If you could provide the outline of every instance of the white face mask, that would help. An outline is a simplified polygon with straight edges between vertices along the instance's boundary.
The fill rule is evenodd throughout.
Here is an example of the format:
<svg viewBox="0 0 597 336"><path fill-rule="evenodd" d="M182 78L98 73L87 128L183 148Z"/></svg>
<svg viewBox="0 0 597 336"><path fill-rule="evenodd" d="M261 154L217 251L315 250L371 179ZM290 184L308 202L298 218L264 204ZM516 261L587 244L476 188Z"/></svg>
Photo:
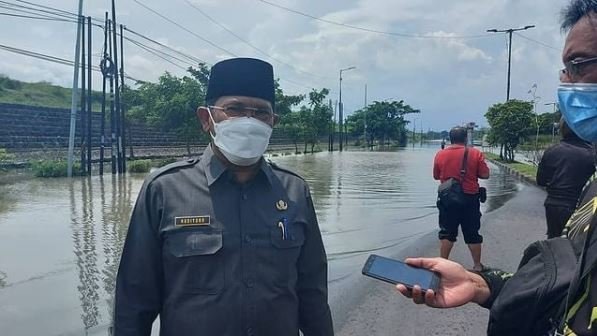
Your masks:
<svg viewBox="0 0 597 336"><path fill-rule="evenodd" d="M265 152L268 146L270 137L273 130L271 126L254 118L246 117L241 117L224 120L218 123L215 122L210 109L208 108L209 115L214 125L215 131L215 135L211 134L215 144L223 155L232 163L239 166L249 166L255 164L262 156Z"/></svg>

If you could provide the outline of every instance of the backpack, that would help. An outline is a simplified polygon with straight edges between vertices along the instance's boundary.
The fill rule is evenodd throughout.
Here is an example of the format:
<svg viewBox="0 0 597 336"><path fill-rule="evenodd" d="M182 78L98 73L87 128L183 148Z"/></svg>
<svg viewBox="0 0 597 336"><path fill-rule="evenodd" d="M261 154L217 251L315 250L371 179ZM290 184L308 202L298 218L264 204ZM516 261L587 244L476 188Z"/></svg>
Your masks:
<svg viewBox="0 0 597 336"><path fill-rule="evenodd" d="M460 180L451 177L439 185L438 190L438 203L447 208L462 207L466 205L466 198L461 184L464 179L465 174L467 169L466 165L468 154L469 149L466 145L460 171Z"/></svg>
<svg viewBox="0 0 597 336"><path fill-rule="evenodd" d="M519 336L546 335L558 326L559 320L563 313L562 303L565 301L569 286L574 277L578 257L569 239L561 237L535 242L526 249L517 271L505 284L491 307L488 328L487 336Z"/></svg>
<svg viewBox="0 0 597 336"><path fill-rule="evenodd" d="M526 250L516 273L506 281L491 307L488 328L488 336L507 335L511 336L526 335L576 335L568 330L571 325L578 331L590 329L589 322L592 321L591 311L597 304L597 298L588 295L589 292L593 293L597 290L594 286L595 281L589 277L597 268L597 236L595 232L597 225L597 183L593 183L585 189L582 201L564 229L565 236L533 243Z"/></svg>

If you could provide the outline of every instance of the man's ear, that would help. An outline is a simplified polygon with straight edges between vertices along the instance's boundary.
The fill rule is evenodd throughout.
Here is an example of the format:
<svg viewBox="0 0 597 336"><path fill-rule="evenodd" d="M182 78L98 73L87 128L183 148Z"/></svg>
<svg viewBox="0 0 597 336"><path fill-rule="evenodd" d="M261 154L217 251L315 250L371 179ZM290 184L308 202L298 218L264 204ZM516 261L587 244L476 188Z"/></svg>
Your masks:
<svg viewBox="0 0 597 336"><path fill-rule="evenodd" d="M197 117L200 123L201 123L202 129L205 132L209 132L211 129L211 118L210 118L208 109L205 107L199 107L196 112Z"/></svg>
<svg viewBox="0 0 597 336"><path fill-rule="evenodd" d="M273 117L273 125L271 126L274 126L278 124L280 120L280 118L278 114L274 114Z"/></svg>

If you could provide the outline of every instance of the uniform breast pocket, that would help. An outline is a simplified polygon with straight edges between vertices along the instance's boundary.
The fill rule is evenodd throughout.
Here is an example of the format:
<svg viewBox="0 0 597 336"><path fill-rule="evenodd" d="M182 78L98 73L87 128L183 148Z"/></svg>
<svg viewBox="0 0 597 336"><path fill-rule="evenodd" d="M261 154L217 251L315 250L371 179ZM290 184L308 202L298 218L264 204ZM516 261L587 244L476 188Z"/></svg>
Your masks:
<svg viewBox="0 0 597 336"><path fill-rule="evenodd" d="M223 234L221 230L209 228L200 228L202 229L177 230L169 232L166 237L164 268L166 281L172 288L180 288L187 292L212 295L217 294L224 288L225 280L225 270L222 261Z"/></svg>
<svg viewBox="0 0 597 336"><path fill-rule="evenodd" d="M294 286L297 278L297 263L301 253L302 248L305 242L305 231L304 224L299 222L292 222L285 227L285 232L283 232L281 227L276 227L271 230L270 237L272 246L271 253L273 264L276 269L275 274L277 274L274 280L278 285L289 286Z"/></svg>

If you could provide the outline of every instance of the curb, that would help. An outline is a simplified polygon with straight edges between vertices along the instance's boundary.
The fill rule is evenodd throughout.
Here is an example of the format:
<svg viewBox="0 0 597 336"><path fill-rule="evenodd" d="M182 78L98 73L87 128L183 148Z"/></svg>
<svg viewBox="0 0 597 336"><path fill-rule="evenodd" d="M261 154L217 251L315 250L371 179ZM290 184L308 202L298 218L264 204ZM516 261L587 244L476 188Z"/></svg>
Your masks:
<svg viewBox="0 0 597 336"><path fill-rule="evenodd" d="M504 169L510 174L515 176L519 179L530 184L537 186L536 182L535 177L530 176L522 173L512 168L508 165L498 161L492 159L486 158L486 160Z"/></svg>

